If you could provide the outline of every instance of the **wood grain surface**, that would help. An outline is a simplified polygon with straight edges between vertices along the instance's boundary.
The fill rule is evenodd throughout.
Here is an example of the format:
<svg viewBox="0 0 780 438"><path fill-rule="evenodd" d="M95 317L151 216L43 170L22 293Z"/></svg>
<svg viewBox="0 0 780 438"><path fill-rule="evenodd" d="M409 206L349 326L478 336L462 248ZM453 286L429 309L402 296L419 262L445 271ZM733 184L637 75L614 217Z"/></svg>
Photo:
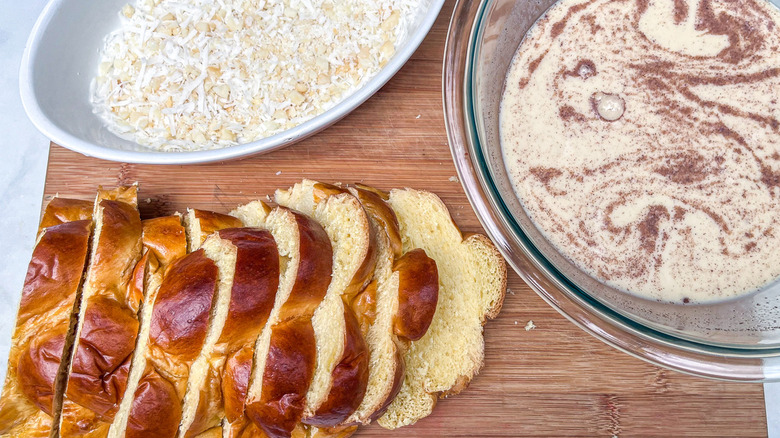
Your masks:
<svg viewBox="0 0 780 438"><path fill-rule="evenodd" d="M501 315L486 325L486 359L483 371L462 394L441 401L434 414L410 427L388 432L375 425L361 430L357 436L463 436L669 437L684 436L758 437L767 435L762 385L736 384L700 379L659 368L617 351L578 329L542 301L515 273L510 273L509 290ZM348 117L320 134L283 150L242 160L206 165L166 166L123 164L88 158L52 144L45 192L47 200L54 194L91 199L98 185L140 183L140 208L145 218L194 207L226 212L237 205L272 193L275 188L287 187L305 177L328 182L364 182L385 189L407 186L434 191L446 202L455 220L464 231L482 231L458 181L447 144L441 101L441 65L448 22L454 1L447 2L433 29L413 58L383 89ZM527 332L524 327L532 319L538 328Z"/></svg>

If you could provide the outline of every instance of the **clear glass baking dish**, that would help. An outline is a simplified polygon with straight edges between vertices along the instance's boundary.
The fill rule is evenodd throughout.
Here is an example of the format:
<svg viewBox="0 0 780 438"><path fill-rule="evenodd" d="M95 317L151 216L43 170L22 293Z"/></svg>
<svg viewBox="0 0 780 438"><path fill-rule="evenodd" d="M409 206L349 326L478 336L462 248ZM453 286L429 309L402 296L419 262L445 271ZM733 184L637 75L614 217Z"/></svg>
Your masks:
<svg viewBox="0 0 780 438"><path fill-rule="evenodd" d="M462 183L472 205L486 230L515 271L546 301L574 323L606 343L644 360L683 372L706 377L742 381L780 381L780 283L776 281L756 292L730 301L699 305L682 305L657 302L633 296L606 286L581 271L554 250L530 221L513 191L503 161L498 135L498 107L506 73L512 58L525 33L555 0L461 0L456 4L450 24L445 51L443 71L443 93L445 118L451 151Z"/></svg>

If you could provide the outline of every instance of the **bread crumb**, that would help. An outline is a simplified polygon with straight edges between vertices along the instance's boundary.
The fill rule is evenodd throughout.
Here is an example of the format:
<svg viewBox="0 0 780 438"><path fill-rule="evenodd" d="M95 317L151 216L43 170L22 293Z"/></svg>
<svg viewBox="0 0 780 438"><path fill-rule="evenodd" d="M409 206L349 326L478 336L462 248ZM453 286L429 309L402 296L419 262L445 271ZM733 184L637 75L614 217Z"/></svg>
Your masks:
<svg viewBox="0 0 780 438"><path fill-rule="evenodd" d="M459 182L459 180L457 176L451 176L450 178L449 176L449 181L454 182Z"/></svg>
<svg viewBox="0 0 780 438"><path fill-rule="evenodd" d="M420 119L421 118L421 114L419 114L414 118L416 119Z"/></svg>
<svg viewBox="0 0 780 438"><path fill-rule="evenodd" d="M145 201L148 205L149 204L152 202L151 198L146 198Z"/></svg>
<svg viewBox="0 0 780 438"><path fill-rule="evenodd" d="M535 329L536 327L533 321L531 320L529 320L527 324L525 326L525 330L528 331Z"/></svg>
<svg viewBox="0 0 780 438"><path fill-rule="evenodd" d="M277 175L277 176L282 174L282 171L278 171L274 174L276 175Z"/></svg>

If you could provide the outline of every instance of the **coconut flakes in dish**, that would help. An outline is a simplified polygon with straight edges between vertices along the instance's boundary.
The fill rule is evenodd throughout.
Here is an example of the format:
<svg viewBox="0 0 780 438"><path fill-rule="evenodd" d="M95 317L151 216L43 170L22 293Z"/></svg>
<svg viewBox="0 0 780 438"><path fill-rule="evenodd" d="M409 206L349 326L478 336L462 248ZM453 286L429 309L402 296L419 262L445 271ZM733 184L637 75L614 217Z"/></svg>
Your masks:
<svg viewBox="0 0 780 438"><path fill-rule="evenodd" d="M106 37L97 74L92 84L92 99L95 111L117 135L161 151L182 151L214 149L258 140L294 127L330 109L369 80L389 61L420 6L420 0L339 0L321 1L299 0L139 0L120 11L121 27Z"/></svg>

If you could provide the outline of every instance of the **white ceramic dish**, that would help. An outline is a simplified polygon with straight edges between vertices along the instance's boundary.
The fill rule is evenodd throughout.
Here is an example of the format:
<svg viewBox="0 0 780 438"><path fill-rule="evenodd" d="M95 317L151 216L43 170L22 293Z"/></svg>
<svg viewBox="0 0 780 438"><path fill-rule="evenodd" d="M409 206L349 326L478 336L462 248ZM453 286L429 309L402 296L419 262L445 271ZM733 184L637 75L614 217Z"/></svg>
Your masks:
<svg viewBox="0 0 780 438"><path fill-rule="evenodd" d="M406 62L416 50L432 26L445 0L423 0L423 4L394 56L378 74L359 89L328 111L296 127L258 141L215 150L191 152L156 152L111 133L97 115L92 112L89 89L91 81L97 71L100 47L105 36L119 26L118 10L132 0L50 0L34 25L23 56L20 72L20 90L23 105L29 117L38 129L56 143L85 155L115 161L154 164L184 164L223 161L274 150L294 143L314 134L336 122L363 103L384 85Z"/></svg>

